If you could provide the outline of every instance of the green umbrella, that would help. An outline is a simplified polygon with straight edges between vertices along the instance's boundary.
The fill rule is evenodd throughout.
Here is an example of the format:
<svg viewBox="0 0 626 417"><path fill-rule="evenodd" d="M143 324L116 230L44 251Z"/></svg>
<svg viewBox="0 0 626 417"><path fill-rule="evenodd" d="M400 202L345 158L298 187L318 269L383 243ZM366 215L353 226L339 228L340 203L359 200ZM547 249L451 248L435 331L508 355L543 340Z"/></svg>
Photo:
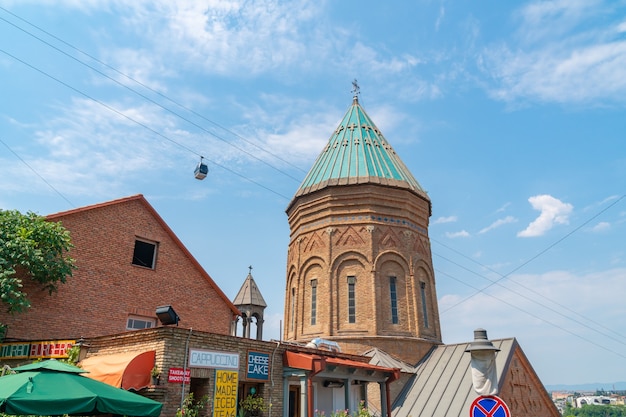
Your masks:
<svg viewBox="0 0 626 417"><path fill-rule="evenodd" d="M112 414L131 416L138 416L156 417L160 415L162 404L142 396L83 376L84 370L55 360L48 360L14 368L15 374L11 374L0 377L0 412L12 415L43 415L47 416L68 414L83 415Z"/></svg>

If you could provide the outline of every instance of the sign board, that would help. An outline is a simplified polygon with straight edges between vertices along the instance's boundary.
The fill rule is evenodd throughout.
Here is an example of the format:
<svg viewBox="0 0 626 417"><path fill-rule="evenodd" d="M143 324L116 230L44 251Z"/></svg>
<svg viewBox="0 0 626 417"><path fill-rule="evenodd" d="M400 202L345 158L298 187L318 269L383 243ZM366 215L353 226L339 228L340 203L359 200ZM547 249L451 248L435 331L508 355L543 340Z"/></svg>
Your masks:
<svg viewBox="0 0 626 417"><path fill-rule="evenodd" d="M269 360L269 354L260 352L248 351L247 368L247 379L264 380L269 380L269 371L270 367Z"/></svg>
<svg viewBox="0 0 626 417"><path fill-rule="evenodd" d="M68 358L68 350L72 348L76 342L75 340L54 340L52 341L41 341L25 343L21 342L17 343L6 343L0 344L0 359L14 359L37 358Z"/></svg>
<svg viewBox="0 0 626 417"><path fill-rule="evenodd" d="M237 353L214 351L195 349L189 349L189 367L210 368L226 369L239 370L239 354Z"/></svg>
<svg viewBox="0 0 626 417"><path fill-rule="evenodd" d="M510 412L508 407L502 399L496 396L480 396L474 400L470 408L470 417L510 417Z"/></svg>
<svg viewBox="0 0 626 417"><path fill-rule="evenodd" d="M190 369L176 368L169 368L168 375L168 383L181 383L182 385L183 379L184 374L184 382L187 384L191 382L190 374L191 374Z"/></svg>
<svg viewBox="0 0 626 417"><path fill-rule="evenodd" d="M238 381L238 371L219 370L215 370L215 385L213 407L213 417L236 417L237 409Z"/></svg>

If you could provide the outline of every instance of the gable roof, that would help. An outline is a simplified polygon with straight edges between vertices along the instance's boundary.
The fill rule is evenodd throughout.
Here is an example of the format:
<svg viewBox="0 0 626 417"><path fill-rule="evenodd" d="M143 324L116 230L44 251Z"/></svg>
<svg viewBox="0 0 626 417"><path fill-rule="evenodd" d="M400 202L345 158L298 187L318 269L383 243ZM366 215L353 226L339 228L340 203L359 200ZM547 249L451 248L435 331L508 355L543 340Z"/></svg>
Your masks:
<svg viewBox="0 0 626 417"><path fill-rule="evenodd" d="M431 351L417 366L416 375L409 381L393 403L392 412L392 417L440 417L465 416L469 411L471 404L477 395L473 389L470 363L471 355L465 352L468 343L435 346ZM511 358L519 343L513 338L498 340L492 340L493 345L501 350L496 354L496 368L498 372L498 384L502 387L503 379Z"/></svg>
<svg viewBox="0 0 626 417"><path fill-rule="evenodd" d="M426 193L358 102L359 97L355 96L351 105L338 126L295 194L294 199L301 196L332 186L372 183L406 189L431 202Z"/></svg>
<svg viewBox="0 0 626 417"><path fill-rule="evenodd" d="M172 240L189 260L229 308L235 315L241 315L240 311L235 306L228 298L225 294L184 245L154 208L149 203L142 194L135 195L110 201L78 208L62 212L51 214L46 216L47 221L61 221L63 217L93 210L104 207L136 201L142 204L145 208L155 219Z"/></svg>

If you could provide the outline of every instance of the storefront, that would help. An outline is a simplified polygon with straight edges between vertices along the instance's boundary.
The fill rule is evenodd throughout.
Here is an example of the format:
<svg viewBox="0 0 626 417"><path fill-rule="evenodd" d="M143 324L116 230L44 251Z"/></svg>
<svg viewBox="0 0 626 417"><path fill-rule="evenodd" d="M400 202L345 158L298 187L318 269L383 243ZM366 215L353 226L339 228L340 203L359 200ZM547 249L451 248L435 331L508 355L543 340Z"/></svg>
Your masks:
<svg viewBox="0 0 626 417"><path fill-rule="evenodd" d="M367 364L368 358L311 348L291 343L255 340L239 337L199 332L178 327L159 327L78 341L74 340L11 343L0 345L0 352L4 353L4 363L14 366L40 358L65 358L70 348L76 345L80 346L81 367L89 371L89 376L118 387L133 391L163 403L162 416L173 417L191 392L195 399L208 398L208 403L201 415L217 417L238 417L242 403L248 406L247 416L280 417L314 417L314 410L322 410L327 415L338 409L356 411L360 402L367 400L367 384L379 383L381 398L388 398L388 384L397 378L399 370ZM387 414L386 403L382 411Z"/></svg>

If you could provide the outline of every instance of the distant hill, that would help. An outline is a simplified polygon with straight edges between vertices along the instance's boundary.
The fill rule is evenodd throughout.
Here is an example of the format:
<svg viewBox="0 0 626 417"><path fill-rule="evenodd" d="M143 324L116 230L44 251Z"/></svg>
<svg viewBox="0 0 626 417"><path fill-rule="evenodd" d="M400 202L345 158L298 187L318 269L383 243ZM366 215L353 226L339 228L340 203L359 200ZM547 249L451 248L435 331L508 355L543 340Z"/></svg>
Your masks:
<svg viewBox="0 0 626 417"><path fill-rule="evenodd" d="M566 384L548 385L545 386L546 390L550 392L555 391L565 391L572 392L574 391L579 392L584 391L584 392L600 390L609 391L617 390L618 391L622 391L626 390L626 382L615 382L613 383L596 383L578 384L568 385Z"/></svg>

